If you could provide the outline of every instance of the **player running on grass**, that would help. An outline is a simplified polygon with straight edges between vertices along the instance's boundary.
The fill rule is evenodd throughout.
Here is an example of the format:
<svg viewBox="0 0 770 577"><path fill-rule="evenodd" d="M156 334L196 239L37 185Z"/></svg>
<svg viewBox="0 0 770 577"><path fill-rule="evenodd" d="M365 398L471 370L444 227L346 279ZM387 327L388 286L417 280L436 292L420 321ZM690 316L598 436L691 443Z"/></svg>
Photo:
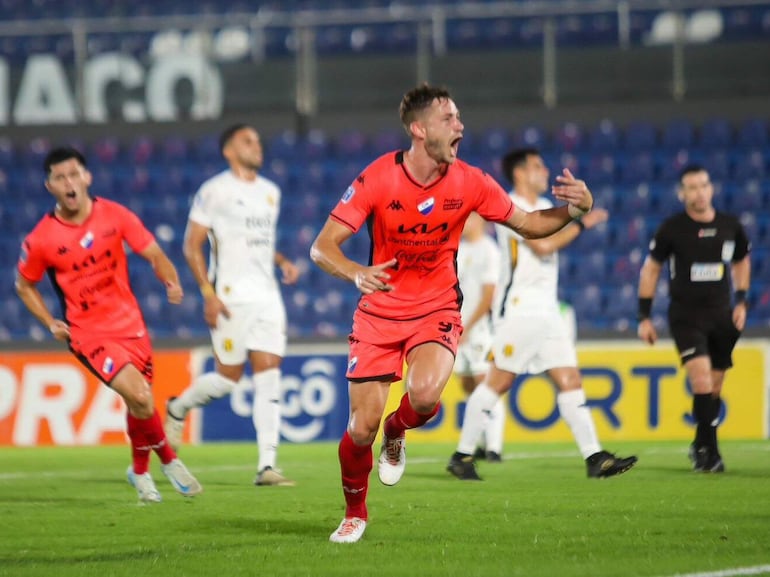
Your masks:
<svg viewBox="0 0 770 577"><path fill-rule="evenodd" d="M150 387L153 375L152 348L143 317L130 286L124 242L135 252L150 262L159 280L165 285L168 301L173 304L181 303L183 295L176 269L137 216L122 205L89 194L92 177L80 152L71 148L56 148L45 157L46 187L56 200L56 208L43 217L23 242L16 281L17 293L28 309L58 340L66 342L79 361L123 398L127 406L127 431L131 443L133 462L127 472L129 482L136 488L140 500L144 502L161 502L161 497L148 471L150 452L155 451L162 463L162 470L177 491L185 496L198 495L203 489L190 473L167 442ZM64 320L55 317L48 309L37 287L47 272L61 301Z"/></svg>
<svg viewBox="0 0 770 577"><path fill-rule="evenodd" d="M496 227L501 254L501 274L497 287L493 317L492 359L485 380L475 388L466 405L462 429L457 449L450 459L447 470L461 480L480 480L475 468L473 453L480 437L486 429L490 414L513 384L517 375L546 373L558 391L557 402L560 414L571 430L585 463L589 477L599 478L622 474L637 462L636 456L619 457L603 449L596 432L594 422L585 398L574 342L561 313L557 296L558 276L558 250L573 242L582 232L608 220L607 210L598 209L547 239L529 240L505 227ZM517 207L527 211L546 209L554 205L542 195L548 190L549 172L538 150L528 148L511 151L503 160L504 172L514 186L511 198Z"/></svg>
<svg viewBox="0 0 770 577"><path fill-rule="evenodd" d="M348 367L350 413L348 425L338 448L346 507L344 518L329 540L342 543L357 542L365 532L368 516L366 501L368 478L373 462L371 447L380 425L391 382L400 380L405 358L409 366L404 394L397 410L385 419L378 468L381 482L392 486L400 480L405 468L405 431L425 424L439 409L439 398L452 371L456 350L462 331L460 308L462 300L456 273L456 255L462 229L469 212L476 211L486 219L505 224L526 237L546 237L591 210L593 199L586 185L566 169L553 188L554 195L568 205L530 213L517 209L506 193L490 176L456 158L464 127L458 109L447 90L425 84L406 93L400 105L401 121L412 142L409 150L386 153L366 168L343 194L311 248L311 258L327 273L354 283L363 295L353 318ZM347 259L340 246L366 223L373 245L369 267Z"/></svg>

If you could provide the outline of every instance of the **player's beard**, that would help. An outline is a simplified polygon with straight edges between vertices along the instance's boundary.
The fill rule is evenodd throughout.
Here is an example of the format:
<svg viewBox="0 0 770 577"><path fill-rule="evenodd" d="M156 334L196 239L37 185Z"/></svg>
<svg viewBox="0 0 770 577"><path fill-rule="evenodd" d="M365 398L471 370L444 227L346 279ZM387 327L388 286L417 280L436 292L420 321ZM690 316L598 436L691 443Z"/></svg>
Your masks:
<svg viewBox="0 0 770 577"><path fill-rule="evenodd" d="M447 143L443 143L437 139L426 139L425 144L425 148L431 158L439 164L450 164L454 162L455 158L451 153L451 145Z"/></svg>

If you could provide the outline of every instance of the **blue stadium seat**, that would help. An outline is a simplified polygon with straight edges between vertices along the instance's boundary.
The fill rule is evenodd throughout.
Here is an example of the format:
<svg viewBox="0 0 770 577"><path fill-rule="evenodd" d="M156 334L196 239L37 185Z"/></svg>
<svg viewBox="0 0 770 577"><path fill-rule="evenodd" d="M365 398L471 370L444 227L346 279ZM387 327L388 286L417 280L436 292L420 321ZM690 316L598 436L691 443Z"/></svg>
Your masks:
<svg viewBox="0 0 770 577"><path fill-rule="evenodd" d="M739 128L736 142L740 147L749 148L761 148L767 146L768 140L768 124L765 119L753 118L745 121Z"/></svg>
<svg viewBox="0 0 770 577"><path fill-rule="evenodd" d="M758 213L765 209L762 189L758 180L749 180L736 184L731 190L729 207L732 212L740 213L746 211L754 211Z"/></svg>
<svg viewBox="0 0 770 577"><path fill-rule="evenodd" d="M625 214L632 215L644 214L650 210L654 202L653 191L647 182L642 182L634 186L625 189L622 202L622 210Z"/></svg>
<svg viewBox="0 0 770 577"><path fill-rule="evenodd" d="M607 276L608 270L607 257L604 248L583 253L581 257L575 261L573 269L572 281L580 285L587 283L603 282Z"/></svg>
<svg viewBox="0 0 770 577"><path fill-rule="evenodd" d="M654 231L646 216L634 216L627 219L614 219L610 220L611 237L613 240L612 246L620 251L628 251L635 248L644 249L648 244Z"/></svg>
<svg viewBox="0 0 770 577"><path fill-rule="evenodd" d="M574 151L578 150L582 147L584 139L582 129L577 123L572 122L568 122L556 129L554 136L554 144L563 151Z"/></svg>
<svg viewBox="0 0 770 577"><path fill-rule="evenodd" d="M346 130L338 135L336 139L336 156L340 158L346 158L352 160L360 159L363 163L369 161L373 155L370 149L368 136L360 130Z"/></svg>
<svg viewBox="0 0 770 577"><path fill-rule="evenodd" d="M763 151L759 149L752 149L738 155L735 160L733 178L739 181L751 179L761 179L765 177L766 171L766 162L764 156Z"/></svg>
<svg viewBox="0 0 770 577"><path fill-rule="evenodd" d="M505 155L512 147L512 138L510 133L507 129L500 127L494 127L482 131L478 136L476 147L480 154L499 158Z"/></svg>
<svg viewBox="0 0 770 577"><path fill-rule="evenodd" d="M626 161L621 169L621 174L620 178L621 182L629 184L637 184L643 182L649 182L656 179L656 170L654 156L649 152L645 151L636 153L627 157Z"/></svg>
<svg viewBox="0 0 770 577"><path fill-rule="evenodd" d="M656 213L663 218L682 211L683 207L682 202L678 199L677 185L674 181L669 183L664 183L657 187L654 193Z"/></svg>
<svg viewBox="0 0 770 577"><path fill-rule="evenodd" d="M594 187L594 181L587 177L587 182L591 183L592 192L596 206L607 209L611 214L611 219L618 203L622 205L622 200L623 196L620 188L615 186L605 185L601 182L597 182L598 186ZM591 168L588 169L587 176L591 174Z"/></svg>
<svg viewBox="0 0 770 577"><path fill-rule="evenodd" d="M372 139L372 152L376 155L380 155L395 150L407 149L406 135L403 130L393 129L386 129L375 134ZM359 166L359 172L366 166Z"/></svg>
<svg viewBox="0 0 770 577"><path fill-rule="evenodd" d="M698 143L703 149L712 149L717 148L724 149L730 147L733 141L733 129L729 122L723 118L713 118L705 121L701 127Z"/></svg>
<svg viewBox="0 0 770 577"><path fill-rule="evenodd" d="M624 145L626 150L634 152L643 151L653 151L657 145L657 132L655 128L651 123L639 121L630 124L626 127Z"/></svg>
<svg viewBox="0 0 770 577"><path fill-rule="evenodd" d="M693 145L694 135L694 129L690 121L680 119L669 122L663 129L662 142L665 149L672 150L677 150L689 148Z"/></svg>
<svg viewBox="0 0 770 577"><path fill-rule="evenodd" d="M635 319L638 305L637 288L637 284L633 282L626 282L613 290L611 295L608 297L604 313L608 317L614 320L621 319Z"/></svg>
<svg viewBox="0 0 770 577"><path fill-rule="evenodd" d="M707 153L703 161L703 165L708 171L713 182L728 179L731 173L730 157L728 153L721 149L715 149Z"/></svg>
<svg viewBox="0 0 770 577"><path fill-rule="evenodd" d="M536 148L545 154L549 150L550 144L546 130L538 126L531 125L520 128L514 133L514 142L515 146L523 148Z"/></svg>
<svg viewBox="0 0 770 577"><path fill-rule="evenodd" d="M683 148L676 151L672 151L670 154L663 153L660 165L660 171L659 176L660 180L668 182L678 182L680 173L685 166L696 163L700 165L701 161L698 151Z"/></svg>
<svg viewBox="0 0 770 577"><path fill-rule="evenodd" d="M573 299L571 303L578 318L593 319L603 314L604 302L601 286L595 283L591 283L579 287L572 293Z"/></svg>
<svg viewBox="0 0 770 577"><path fill-rule="evenodd" d="M605 152L612 153L617 151L621 140L619 131L614 122L608 119L603 119L598 125L590 130L588 137L588 145L590 149L599 152Z"/></svg>
<svg viewBox="0 0 770 577"><path fill-rule="evenodd" d="M630 250L618 253L611 257L610 270L609 275L613 282L633 282L638 281L639 274L643 261L646 256L647 252L646 248L637 247Z"/></svg>
<svg viewBox="0 0 770 577"><path fill-rule="evenodd" d="M214 162L218 162L222 160L221 153L219 146L219 135L209 134L199 137L194 143L190 152L190 159L201 161Z"/></svg>

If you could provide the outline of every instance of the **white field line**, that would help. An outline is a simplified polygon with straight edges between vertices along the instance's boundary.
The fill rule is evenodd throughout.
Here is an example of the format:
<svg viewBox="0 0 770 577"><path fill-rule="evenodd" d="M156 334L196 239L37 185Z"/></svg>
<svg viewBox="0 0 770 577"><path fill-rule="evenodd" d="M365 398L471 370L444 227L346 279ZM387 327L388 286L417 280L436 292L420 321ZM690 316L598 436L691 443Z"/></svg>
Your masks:
<svg viewBox="0 0 770 577"><path fill-rule="evenodd" d="M735 568L731 568L715 571L680 574L671 575L665 577L732 577L745 576L770 575L770 565L760 565L756 566Z"/></svg>
<svg viewBox="0 0 770 577"><path fill-rule="evenodd" d="M73 470L52 471L44 472L12 471L0 472L0 482L13 480L56 477L61 478L88 478L104 474L104 469L91 470L83 469ZM503 456L504 460L509 461L544 459L570 459L579 458L579 454L576 450L538 452L506 452ZM194 472L213 472L232 471L255 470L256 464L241 464L237 465L193 466ZM642 457L646 454L677 454L686 455L687 445L684 441L681 445L677 444L665 447L646 448L638 453ZM408 462L412 465L434 465L438 463L443 463L452 455L448 454L441 457L409 457ZM743 450L766 452L770 451L770 443L757 442L749 445L741 445ZM297 463L292 463L293 468L302 465Z"/></svg>

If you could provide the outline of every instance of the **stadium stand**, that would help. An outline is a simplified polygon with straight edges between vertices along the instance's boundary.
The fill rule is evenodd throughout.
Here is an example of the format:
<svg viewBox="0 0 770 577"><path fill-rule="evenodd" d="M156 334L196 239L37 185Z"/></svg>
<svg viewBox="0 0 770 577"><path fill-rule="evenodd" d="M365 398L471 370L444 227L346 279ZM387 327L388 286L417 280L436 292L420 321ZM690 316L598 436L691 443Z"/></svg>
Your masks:
<svg viewBox="0 0 770 577"><path fill-rule="evenodd" d="M611 221L583 235L561 254L562 297L574 304L581 330L607 330L625 333L632 329L636 306L634 287L650 236L663 217L681 208L673 187L679 170L690 161L706 165L715 184L717 207L737 213L754 243L754 278L761 282L751 293L750 327L770 327L768 246L770 242L770 137L767 116L736 121L720 115L702 119L675 118L665 122L640 115L622 124L612 118L589 122L576 118L548 128L524 119L466 130L460 157L487 170L505 186L498 159L513 146L539 147L553 173L566 165L590 182L597 204L611 211ZM271 16L313 11L343 14L350 9L379 9L380 20L324 25L316 29L315 44L319 58L414 54L419 44L419 22L397 19L406 8L424 9L425 19L441 4L449 16L442 21L445 49L451 54L519 50L521 54L543 48L545 18L463 16L464 5L500 7L491 0L464 3L457 0L280 0L188 3L181 0L138 0L128 3L72 0L0 0L0 26L42 21L55 25L72 18L193 17L198 21L241 13L257 18L198 28L169 25L152 31L129 27L111 32L103 26L87 34L86 57L117 50L141 60L179 51L206 51L222 62L288 58L297 51L296 31ZM402 131L395 127L386 130L280 131L263 135L267 151L263 172L285 191L279 233L281 249L295 259L304 273L298 286L285 289L291 337L340 336L347 334L357 291L310 266L308 249L325 216L358 172L376 155L406 145ZM86 151L94 176L93 192L122 201L144 219L175 262L182 264L181 244L190 199L199 183L224 168L215 134L179 135L170 130L167 135L102 136L73 143ZM621 30L617 10L560 15L553 18L558 47L616 47L625 32L632 47L673 43L680 18L690 43L764 41L770 34L770 3L732 3L712 9L687 9L676 15L659 7L630 11L627 30ZM14 201L0 203L0 265L6 271L14 268L21 240L51 203L42 183L40 164L53 139L51 135L20 140L0 135L0 199ZM192 277L183 265L179 267L188 296L180 307L167 307L157 284L141 260L134 266L132 280L156 336L199 337L206 334ZM77 56L71 33L0 35L0 55L13 71L31 55L49 52L66 62ZM0 283L0 340L47 337L18 303L11 282ZM349 240L350 254L359 261L368 260L369 246L364 234ZM54 296L43 282L45 296L52 304ZM665 314L659 298L655 315ZM526 8L523 0L505 5ZM565 0L544 0L539 7ZM433 38L432 51L442 44Z"/></svg>
<svg viewBox="0 0 770 577"><path fill-rule="evenodd" d="M592 127L570 122L551 131L532 126L508 129L493 127L469 132L468 147L475 158L496 158L513 143L542 146L552 172L565 163L585 172L589 182L595 182L596 203L611 210L611 220L582 237L561 253L562 297L574 304L581 328L626 332L633 325L636 303L632 290L652 232L663 217L681 208L675 193L675 171L692 158L682 146L693 147L714 175L717 206L738 213L754 244L754 277L759 288L770 284L770 268L767 248L770 243L770 187L763 178L770 168L770 152L760 147L769 134L767 121L757 118L733 125L716 118L695 126L675 120L668 124L632 123L624 129L605 120ZM288 130L267 138L265 176L274 179L285 191L279 231L281 249L296 259L305 274L298 286L285 289L292 337L345 336L357 292L309 265L309 245L339 196L373 155L405 145L400 132L390 130L371 135L350 131L332 135L316 129L302 137ZM117 199L139 213L175 262L182 264L181 243L190 198L199 182L222 168L214 134L191 140L142 136L122 142L114 138L100 138L86 146L94 174L93 193ZM0 195L17 195L25 200L1 205L0 264L6 271L14 268L20 241L51 203L41 181L39 163L50 142L41 138L18 146L4 138L0 143ZM180 269L188 296L181 307L168 307L151 273L138 258L132 280L156 336L205 336L196 289L184 265ZM20 308L11 283L0 285L0 339L41 337L31 317ZM758 289L752 292L750 326L766 326L770 320L766 291ZM350 255L361 261L368 260L368 239L361 233L350 240ZM490 163L491 173L506 187L497 163ZM580 143L587 151L578 155L564 152Z"/></svg>

